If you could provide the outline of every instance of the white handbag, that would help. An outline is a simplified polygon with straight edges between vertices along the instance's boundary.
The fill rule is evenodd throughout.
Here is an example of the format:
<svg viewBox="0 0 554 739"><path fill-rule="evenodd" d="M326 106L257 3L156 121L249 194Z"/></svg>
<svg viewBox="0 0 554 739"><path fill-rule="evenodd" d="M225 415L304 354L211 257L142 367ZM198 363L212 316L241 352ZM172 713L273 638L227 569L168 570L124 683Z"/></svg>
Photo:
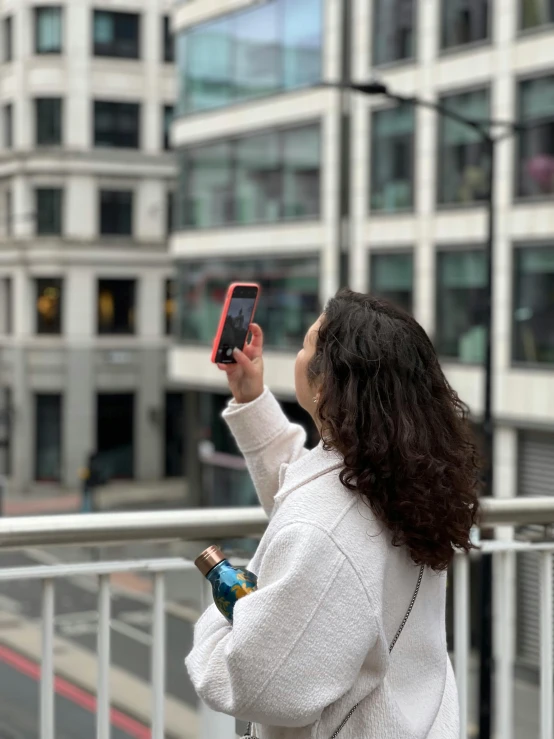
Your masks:
<svg viewBox="0 0 554 739"><path fill-rule="evenodd" d="M389 654L391 653L406 624L417 598L423 577L425 568L423 564L420 569L416 586L410 603L404 618L389 647ZM351 717L360 704L359 702L351 710L330 738L331 739L336 739ZM253 724L249 722L246 732L241 739L259 739L252 733L253 729Z"/></svg>

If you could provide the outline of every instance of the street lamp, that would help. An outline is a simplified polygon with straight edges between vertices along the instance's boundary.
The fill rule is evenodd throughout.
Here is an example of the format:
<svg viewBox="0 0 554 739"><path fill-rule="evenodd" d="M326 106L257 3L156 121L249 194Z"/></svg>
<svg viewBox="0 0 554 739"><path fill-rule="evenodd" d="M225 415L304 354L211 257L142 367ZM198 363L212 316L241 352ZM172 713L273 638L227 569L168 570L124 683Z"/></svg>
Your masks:
<svg viewBox="0 0 554 739"><path fill-rule="evenodd" d="M382 95L398 103L408 104L432 110L438 114L468 127L478 133L484 145L489 161L488 183L486 204L487 210L487 234L485 247L486 251L487 278L484 322L485 328L484 397L483 420L484 452L485 458L484 495L492 495L494 479L493 455L494 451L494 426L492 416L493 349L492 344L493 315L495 216L495 164L497 143L523 129L521 125L503 121L480 121L461 115L438 102L424 100L414 96L407 96L391 92L386 85L378 81L371 81L367 83L354 83L340 86L365 95ZM479 739L491 739L492 669L492 556L483 554L481 560L480 615L481 626L480 653L479 723ZM507 132L497 135L491 134L491 128L504 127Z"/></svg>

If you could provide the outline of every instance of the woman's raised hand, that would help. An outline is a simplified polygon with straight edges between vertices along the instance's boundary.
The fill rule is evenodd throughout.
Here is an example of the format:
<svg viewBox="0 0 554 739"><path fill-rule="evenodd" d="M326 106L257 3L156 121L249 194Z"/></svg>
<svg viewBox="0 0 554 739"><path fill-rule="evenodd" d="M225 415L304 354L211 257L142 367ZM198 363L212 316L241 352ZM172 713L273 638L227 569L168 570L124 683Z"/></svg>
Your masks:
<svg viewBox="0 0 554 739"><path fill-rule="evenodd" d="M251 341L244 348L244 352L235 347L233 354L236 364L218 364L219 368L226 372L229 386L236 402L241 404L253 401L263 393L264 387L263 348L263 332L259 325L250 324Z"/></svg>

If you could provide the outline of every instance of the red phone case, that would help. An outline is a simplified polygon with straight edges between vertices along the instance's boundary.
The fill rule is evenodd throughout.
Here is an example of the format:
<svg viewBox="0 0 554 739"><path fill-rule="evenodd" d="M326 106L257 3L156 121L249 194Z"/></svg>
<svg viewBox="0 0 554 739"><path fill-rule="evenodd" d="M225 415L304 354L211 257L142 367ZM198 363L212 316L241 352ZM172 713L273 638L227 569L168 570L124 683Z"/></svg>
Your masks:
<svg viewBox="0 0 554 739"><path fill-rule="evenodd" d="M212 349L211 362L216 364L216 356L228 311L234 290L238 287L254 287L258 289L250 323L252 323L254 318L261 290L261 286L256 283L241 283L237 282L230 285L228 289L220 320ZM244 344L243 347L239 347L242 351Z"/></svg>

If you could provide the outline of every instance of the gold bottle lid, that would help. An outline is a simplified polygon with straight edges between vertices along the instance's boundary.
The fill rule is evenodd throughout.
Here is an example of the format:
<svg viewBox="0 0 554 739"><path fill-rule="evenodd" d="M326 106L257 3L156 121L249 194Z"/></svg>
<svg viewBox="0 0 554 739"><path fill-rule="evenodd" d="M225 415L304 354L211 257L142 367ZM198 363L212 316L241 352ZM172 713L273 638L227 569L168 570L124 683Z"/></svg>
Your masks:
<svg viewBox="0 0 554 739"><path fill-rule="evenodd" d="M205 576L217 565L226 558L222 551L218 547L214 545L203 551L197 558L194 563L201 573Z"/></svg>

